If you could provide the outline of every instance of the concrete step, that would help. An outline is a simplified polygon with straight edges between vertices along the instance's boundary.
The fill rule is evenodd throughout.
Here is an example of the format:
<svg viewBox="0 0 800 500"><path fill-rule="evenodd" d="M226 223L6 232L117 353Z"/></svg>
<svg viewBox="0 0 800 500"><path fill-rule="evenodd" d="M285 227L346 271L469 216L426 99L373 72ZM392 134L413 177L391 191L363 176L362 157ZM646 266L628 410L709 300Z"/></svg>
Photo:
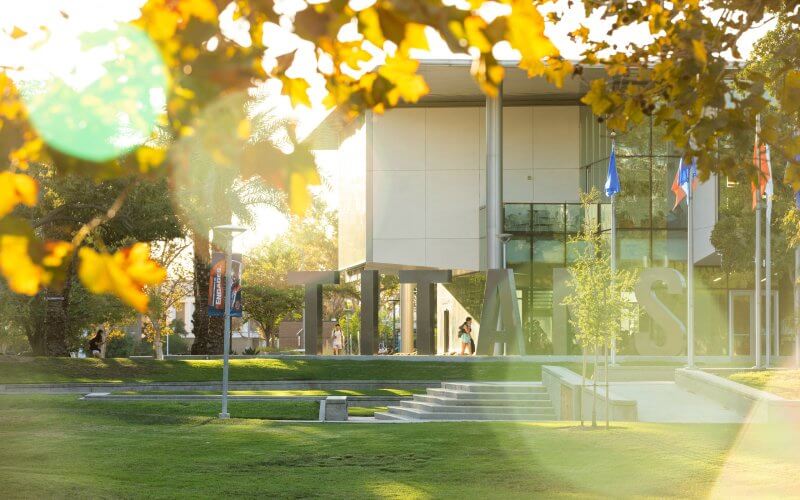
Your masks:
<svg viewBox="0 0 800 500"><path fill-rule="evenodd" d="M414 401L420 401L424 403L433 403L448 406L521 406L529 407L543 404L550 405L550 398L528 399L464 399L448 398L440 396L433 396L429 394L414 394Z"/></svg>
<svg viewBox="0 0 800 500"><path fill-rule="evenodd" d="M435 413L448 413L453 414L476 413L484 414L489 413L528 414L553 414L553 409L550 404L537 407L480 406L453 406L441 405L416 401L401 401L399 407Z"/></svg>
<svg viewBox="0 0 800 500"><path fill-rule="evenodd" d="M444 382L441 387L442 389L467 392L494 393L547 393L547 388L540 383L483 383L461 382Z"/></svg>
<svg viewBox="0 0 800 500"><path fill-rule="evenodd" d="M467 407L486 406L523 407L539 407L552 405L549 398L545 398L530 400L513 400L493 399L489 400L481 399L459 399L428 395L414 395L412 400L421 402L449 406L463 406Z"/></svg>
<svg viewBox="0 0 800 500"><path fill-rule="evenodd" d="M411 421L411 419L402 416L398 414L394 414L387 411L388 412L375 412L373 417L377 420L390 421Z"/></svg>
<svg viewBox="0 0 800 500"><path fill-rule="evenodd" d="M535 400L550 399L546 391L542 392L481 392L453 390L441 388L430 388L426 390L428 395L455 399L464 400L526 400L531 401Z"/></svg>
<svg viewBox="0 0 800 500"><path fill-rule="evenodd" d="M555 420L555 416L554 412L524 413L492 412L482 413L445 413L429 412L415 409L399 407L389 407L388 413L392 415L398 415L409 420L429 420L446 421L450 420L454 421L475 420L503 420L528 421Z"/></svg>

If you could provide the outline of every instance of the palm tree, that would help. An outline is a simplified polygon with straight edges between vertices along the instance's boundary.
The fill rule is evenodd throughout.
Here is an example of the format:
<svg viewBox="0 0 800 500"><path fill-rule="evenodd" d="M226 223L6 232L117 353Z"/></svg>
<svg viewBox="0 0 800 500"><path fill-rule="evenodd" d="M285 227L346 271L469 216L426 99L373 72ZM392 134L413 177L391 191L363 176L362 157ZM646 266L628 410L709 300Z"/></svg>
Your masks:
<svg viewBox="0 0 800 500"><path fill-rule="evenodd" d="M214 226L231 223L233 217L241 224L252 227L255 222L255 208L260 205L270 205L286 212L286 196L278 189L286 185L282 181L296 165L313 165L313 157L306 149L297 145L293 123L279 116L274 107L258 108L246 94L241 93L228 96L208 107L201 129L192 136L182 138L170 152L173 162L173 187L182 218L191 233L194 255L194 286L195 310L193 316L193 330L195 337L192 354L221 354L223 344L223 319L207 317L211 249L221 249L225 243L208 239L210 231Z"/></svg>

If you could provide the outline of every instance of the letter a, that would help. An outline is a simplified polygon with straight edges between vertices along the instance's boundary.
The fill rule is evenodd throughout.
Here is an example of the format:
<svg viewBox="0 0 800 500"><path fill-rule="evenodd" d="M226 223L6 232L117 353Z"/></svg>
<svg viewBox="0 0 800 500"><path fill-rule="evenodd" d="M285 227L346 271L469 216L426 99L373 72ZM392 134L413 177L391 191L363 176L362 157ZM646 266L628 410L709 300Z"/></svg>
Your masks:
<svg viewBox="0 0 800 500"><path fill-rule="evenodd" d="M484 301L476 350L476 354L487 355L495 354L495 344L506 343L506 354L525 354L525 346L516 294L516 287L512 269L492 269L487 271Z"/></svg>

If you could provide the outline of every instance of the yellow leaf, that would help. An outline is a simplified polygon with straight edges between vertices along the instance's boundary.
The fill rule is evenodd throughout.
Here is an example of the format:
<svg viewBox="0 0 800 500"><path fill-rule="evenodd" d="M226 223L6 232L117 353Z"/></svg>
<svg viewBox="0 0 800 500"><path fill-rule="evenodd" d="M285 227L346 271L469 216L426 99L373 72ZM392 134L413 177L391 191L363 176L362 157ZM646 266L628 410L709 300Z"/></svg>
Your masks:
<svg viewBox="0 0 800 500"><path fill-rule="evenodd" d="M119 250L113 254L99 253L87 247L81 248L79 255L80 261L78 274L85 287L91 292L97 294L112 294L118 297L124 302L140 312L146 312L149 300L143 289L145 285L154 285L162 282L166 277L166 271L150 258L150 249L147 243L137 243L130 247Z"/></svg>
<svg viewBox="0 0 800 500"><path fill-rule="evenodd" d="M146 173L162 164L166 156L166 151L163 149L152 148L147 146L142 146L136 150L136 157L140 172Z"/></svg>
<svg viewBox="0 0 800 500"><path fill-rule="evenodd" d="M63 264L67 256L72 252L73 246L71 243L63 241L51 241L44 244L46 253L42 261L43 265L48 268L58 268Z"/></svg>
<svg viewBox="0 0 800 500"><path fill-rule="evenodd" d="M392 106L396 105L400 98L410 103L416 102L424 95L428 93L429 89L423 77L416 73L419 65L418 61L404 57L401 53L394 56L387 58L385 64L379 68L378 74L393 84L394 88L387 93L387 97L389 102Z"/></svg>
<svg viewBox="0 0 800 500"><path fill-rule="evenodd" d="M155 41L165 41L170 39L174 36L180 19L178 13L172 10L165 8L154 7L149 13L146 20L143 12L143 18L142 16L143 27Z"/></svg>
<svg viewBox="0 0 800 500"><path fill-rule="evenodd" d="M8 234L0 236L0 271L7 281L9 287L13 292L30 296L35 295L39 290L41 285L45 279L45 270L33 262L28 252L29 242L28 237Z"/></svg>
<svg viewBox="0 0 800 500"><path fill-rule="evenodd" d="M405 28L405 38L403 41L404 49L407 50L412 48L429 51L429 46L426 34L425 33L425 25L411 22L407 24Z"/></svg>
<svg viewBox="0 0 800 500"><path fill-rule="evenodd" d="M31 177L27 175L9 172L0 172L0 217L3 217L12 211L17 205L22 204L28 206L32 206L36 205L38 193L38 183Z"/></svg>
<svg viewBox="0 0 800 500"><path fill-rule="evenodd" d="M292 213L302 216L306 214L312 203L312 197L308 187L311 185L319 185L321 181L318 173L316 169L312 169L304 173L295 172L291 173L289 180L289 191L288 195L289 201L289 207Z"/></svg>
<svg viewBox="0 0 800 500"><path fill-rule="evenodd" d="M12 39L18 39L27 35L27 32L16 26L14 26L10 35Z"/></svg>
<svg viewBox="0 0 800 500"><path fill-rule="evenodd" d="M29 139L24 142L22 146L17 149L12 151L9 155L9 160L11 164L22 170L26 170L31 162L34 162L40 160L44 144L43 140L38 137L34 139Z"/></svg>
<svg viewBox="0 0 800 500"><path fill-rule="evenodd" d="M370 53L363 49L361 40L358 42L337 42L335 48L336 60L345 65L357 70L360 69L360 63L368 61L373 57Z"/></svg>
<svg viewBox="0 0 800 500"><path fill-rule="evenodd" d="M694 57L703 67L707 64L707 52L704 43L700 40L692 40L692 44Z"/></svg>
<svg viewBox="0 0 800 500"><path fill-rule="evenodd" d="M519 67L528 71L529 76L541 76L545 70L543 59L547 57L555 57L560 54L555 46L544 33L544 19L533 3L528 0L511 0L511 13L507 16L508 26L506 38L513 48L517 49L521 55Z"/></svg>
<svg viewBox="0 0 800 500"><path fill-rule="evenodd" d="M599 78L594 80L590 84L590 89L587 93L581 100L584 104L589 105L596 116L601 116L607 114L616 104L619 97L609 92L606 86L606 81Z"/></svg>
<svg viewBox="0 0 800 500"><path fill-rule="evenodd" d="M251 132L251 125L249 119L245 118L238 123L236 130L237 137L242 140L246 141L250 138Z"/></svg>
<svg viewBox="0 0 800 500"><path fill-rule="evenodd" d="M182 48L180 52L180 56L184 61L191 62L195 60L199 56L200 52L196 47L191 45L187 45Z"/></svg>
<svg viewBox="0 0 800 500"><path fill-rule="evenodd" d="M466 38L469 45L478 49L482 53L489 53L492 49L492 45L488 38L485 35L483 31L487 27L485 20L479 16L469 16L464 21L465 32L464 35Z"/></svg>
<svg viewBox="0 0 800 500"><path fill-rule="evenodd" d="M378 47L382 47L385 40L383 33L380 26L380 22L378 14L374 7L371 7L358 12L359 30L366 40Z"/></svg>
<svg viewBox="0 0 800 500"><path fill-rule="evenodd" d="M206 22L214 22L218 19L219 13L214 3L210 0L181 0L178 4L178 9L186 23L191 16L192 16Z"/></svg>
<svg viewBox="0 0 800 500"><path fill-rule="evenodd" d="M307 93L310 86L306 80L299 78L292 78L282 75L279 77L283 85L282 94L287 95L290 99L292 106L296 107L297 105L302 104L308 107L311 107L311 103Z"/></svg>

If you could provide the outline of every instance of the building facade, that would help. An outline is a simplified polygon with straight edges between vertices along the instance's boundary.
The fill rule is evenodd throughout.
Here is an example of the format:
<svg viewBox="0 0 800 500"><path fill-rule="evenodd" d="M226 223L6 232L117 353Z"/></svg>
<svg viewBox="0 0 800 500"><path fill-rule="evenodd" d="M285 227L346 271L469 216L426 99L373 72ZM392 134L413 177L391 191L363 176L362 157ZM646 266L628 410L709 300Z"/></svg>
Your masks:
<svg viewBox="0 0 800 500"><path fill-rule="evenodd" d="M339 261L341 270L378 269L387 273L416 268L453 269L458 276L453 284L438 286L437 352L455 351L457 327L467 314L478 318L483 291L479 272L486 269L486 196L487 118L485 99L472 81L467 67L455 60L425 63L421 71L431 87L431 94L417 105L366 116L342 129L336 142L340 193ZM559 295L572 254L570 241L586 215L579 202L581 192L603 187L613 137L580 102L582 91L579 82L569 82L559 90L509 67L502 110L502 190L503 232L510 235L505 254L507 265L514 270L523 323L529 341L528 354L577 354L568 319ZM687 255L687 224L685 204L674 208L673 182L680 157L650 120L615 139L617 160L622 189L615 208L618 223L617 254L620 267L638 268L671 267L685 275ZM749 357L753 351L755 339L752 269L732 275L724 272L710 238L728 185L713 176L696 189L694 236L696 354L700 356ZM665 338L673 334L644 312L623 322L624 339L619 346L620 355L680 356ZM791 311L791 295L776 281L772 312L773 352L790 355L794 335L785 319ZM655 295L677 319L685 321L685 294L672 295L656 286ZM590 213L607 231L612 209L605 198ZM566 345L553 345L563 332L568 340Z"/></svg>

